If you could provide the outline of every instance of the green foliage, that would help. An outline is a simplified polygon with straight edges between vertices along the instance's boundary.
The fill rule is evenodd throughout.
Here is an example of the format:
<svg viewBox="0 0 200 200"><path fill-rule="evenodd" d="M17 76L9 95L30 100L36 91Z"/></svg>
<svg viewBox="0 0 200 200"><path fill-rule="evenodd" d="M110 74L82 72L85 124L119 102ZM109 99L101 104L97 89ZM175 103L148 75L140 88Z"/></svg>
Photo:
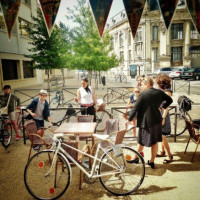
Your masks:
<svg viewBox="0 0 200 200"><path fill-rule="evenodd" d="M26 56L32 59L33 68L42 69L61 69L67 67L68 67L68 62L67 62L70 57L69 54L71 53L70 50L69 37L66 36L70 33L68 32L70 32L68 28L61 23L57 27L55 24L54 30L51 35L51 37L49 37L45 23L42 15L41 12L38 12L38 16L36 19L34 16L34 21L35 23L33 27L27 27L28 30L30 34L30 38L33 40L29 43L33 46L27 50L31 53L30 54Z"/></svg>
<svg viewBox="0 0 200 200"><path fill-rule="evenodd" d="M86 0L78 0L78 5L74 7L74 10L68 8L69 17L68 15L68 20L72 20L76 25L73 30L74 34L72 38L73 46L73 52L74 52L72 60L72 66L79 69L91 71L106 71L110 69L119 65L120 59L117 59L115 54L110 52L112 51L111 38L108 33L104 33L103 37L100 38L92 13L89 6L86 2Z"/></svg>

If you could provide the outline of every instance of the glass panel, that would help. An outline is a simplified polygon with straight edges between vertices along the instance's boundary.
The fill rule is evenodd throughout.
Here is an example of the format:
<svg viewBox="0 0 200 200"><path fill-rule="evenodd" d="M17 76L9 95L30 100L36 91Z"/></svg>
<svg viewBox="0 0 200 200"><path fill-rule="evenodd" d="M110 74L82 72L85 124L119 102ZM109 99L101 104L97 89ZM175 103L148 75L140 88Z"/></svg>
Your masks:
<svg viewBox="0 0 200 200"><path fill-rule="evenodd" d="M171 29L171 35L172 39L183 39L183 24L182 23L178 23L176 24L172 24Z"/></svg>
<svg viewBox="0 0 200 200"><path fill-rule="evenodd" d="M153 36L153 41L157 41L158 39L158 26L153 26L153 30L152 28L153 34L152 32Z"/></svg>
<svg viewBox="0 0 200 200"><path fill-rule="evenodd" d="M32 63L28 61L23 61L23 68L24 78L33 78L34 76L34 71L30 64Z"/></svg>
<svg viewBox="0 0 200 200"><path fill-rule="evenodd" d="M3 80L11 80L18 79L17 63L19 61L13 60L8 60L2 59L2 63L3 75Z"/></svg>
<svg viewBox="0 0 200 200"><path fill-rule="evenodd" d="M24 20L19 18L19 32L21 36L28 37L30 36L27 30L27 29L30 25L30 23Z"/></svg>
<svg viewBox="0 0 200 200"><path fill-rule="evenodd" d="M182 59L182 47L172 47L171 51L172 49L172 54L171 55L172 61L181 61Z"/></svg>

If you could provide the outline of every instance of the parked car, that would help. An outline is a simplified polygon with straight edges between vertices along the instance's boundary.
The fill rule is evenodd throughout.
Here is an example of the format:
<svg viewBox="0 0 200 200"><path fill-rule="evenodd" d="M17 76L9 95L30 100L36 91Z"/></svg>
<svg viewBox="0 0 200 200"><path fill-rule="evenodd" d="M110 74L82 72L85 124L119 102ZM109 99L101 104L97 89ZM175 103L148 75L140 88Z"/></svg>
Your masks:
<svg viewBox="0 0 200 200"><path fill-rule="evenodd" d="M172 70L169 74L169 75L172 79L177 78L181 78L181 73L184 72L185 72L190 69L190 68L182 66L183 67L178 67L172 68Z"/></svg>
<svg viewBox="0 0 200 200"><path fill-rule="evenodd" d="M200 66L199 68L195 67L197 68L191 68L187 71L181 73L181 78L186 80L189 79L199 80L200 78Z"/></svg>
<svg viewBox="0 0 200 200"><path fill-rule="evenodd" d="M155 77L157 74L162 73L169 75L169 73L170 73L172 68L168 67L165 67L161 68L155 68L153 73L153 77Z"/></svg>

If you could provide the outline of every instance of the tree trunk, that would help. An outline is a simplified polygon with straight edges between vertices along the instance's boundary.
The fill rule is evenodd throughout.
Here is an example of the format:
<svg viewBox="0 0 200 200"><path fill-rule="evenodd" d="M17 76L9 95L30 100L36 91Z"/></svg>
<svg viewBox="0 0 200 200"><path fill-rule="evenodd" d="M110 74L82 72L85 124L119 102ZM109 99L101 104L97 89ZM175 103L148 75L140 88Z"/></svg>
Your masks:
<svg viewBox="0 0 200 200"><path fill-rule="evenodd" d="M95 89L98 89L98 80L97 71L95 71Z"/></svg>
<svg viewBox="0 0 200 200"><path fill-rule="evenodd" d="M92 79L92 71L88 71L88 82L91 87Z"/></svg>
<svg viewBox="0 0 200 200"><path fill-rule="evenodd" d="M47 69L48 81L48 88L50 91L50 71L51 70Z"/></svg>
<svg viewBox="0 0 200 200"><path fill-rule="evenodd" d="M64 69L62 67L61 71L63 82L63 88L65 85L65 80Z"/></svg>

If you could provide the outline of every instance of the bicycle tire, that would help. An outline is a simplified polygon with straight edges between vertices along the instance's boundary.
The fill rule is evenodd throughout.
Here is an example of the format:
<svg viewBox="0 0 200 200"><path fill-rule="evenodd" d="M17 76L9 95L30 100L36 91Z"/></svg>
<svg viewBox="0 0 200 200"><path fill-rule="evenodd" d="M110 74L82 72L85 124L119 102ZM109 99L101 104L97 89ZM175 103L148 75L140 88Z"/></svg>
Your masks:
<svg viewBox="0 0 200 200"><path fill-rule="evenodd" d="M128 103L129 100L131 95L134 93L132 92L127 90L123 95L123 99L124 103Z"/></svg>
<svg viewBox="0 0 200 200"><path fill-rule="evenodd" d="M111 119L111 115L106 111L105 110L101 111L97 111L96 114L96 119L97 125L96 130L99 132L104 132L106 128L106 121L109 119Z"/></svg>
<svg viewBox="0 0 200 200"><path fill-rule="evenodd" d="M171 126L171 130L173 134L171 135L174 135L175 123L175 117L177 117L177 125L176 132L176 136L180 136L181 135L185 132L187 128L186 127L185 121L183 117L181 117L180 113L171 113L170 116ZM186 112L186 118L190 120L191 122L191 118L189 114L189 113Z"/></svg>
<svg viewBox="0 0 200 200"><path fill-rule="evenodd" d="M113 94L111 93L107 93L109 94L104 95L103 100L103 102L107 104L111 102L113 98Z"/></svg>
<svg viewBox="0 0 200 200"><path fill-rule="evenodd" d="M6 123L4 124L2 129L1 132L2 136L2 140L0 141L2 141L2 145L4 148L8 148L8 146L9 146L12 139L12 124L8 122L9 123Z"/></svg>
<svg viewBox="0 0 200 200"><path fill-rule="evenodd" d="M46 173L49 171L54 154L55 151L51 150L46 150L35 154L30 159L25 167L24 174L24 182L27 189L30 194L35 198L41 200L47 199L52 200L54 200L62 196L67 189L70 183L71 173L71 169L69 164L64 155L60 153L58 153L56 163L50 175L46 176Z"/></svg>
<svg viewBox="0 0 200 200"><path fill-rule="evenodd" d="M112 174L105 176L103 176L99 177L100 181L104 188L113 194L116 195L120 196L127 195L134 192L139 188L143 181L145 176L145 165L143 157L136 151L130 147L124 146L123 148L122 146L123 154L124 155L115 158L113 149L108 150L101 158L101 161L99 165L99 169L98 171L99 175L103 175L101 174L106 173L112 172L113 168L103 163L104 162L110 162L108 161L115 163L109 158L111 157L118 165L123 167L124 171L118 174ZM139 158L139 161L140 162L136 163L130 162L134 159L135 155ZM125 161L125 165L127 166L124 166L124 159Z"/></svg>

